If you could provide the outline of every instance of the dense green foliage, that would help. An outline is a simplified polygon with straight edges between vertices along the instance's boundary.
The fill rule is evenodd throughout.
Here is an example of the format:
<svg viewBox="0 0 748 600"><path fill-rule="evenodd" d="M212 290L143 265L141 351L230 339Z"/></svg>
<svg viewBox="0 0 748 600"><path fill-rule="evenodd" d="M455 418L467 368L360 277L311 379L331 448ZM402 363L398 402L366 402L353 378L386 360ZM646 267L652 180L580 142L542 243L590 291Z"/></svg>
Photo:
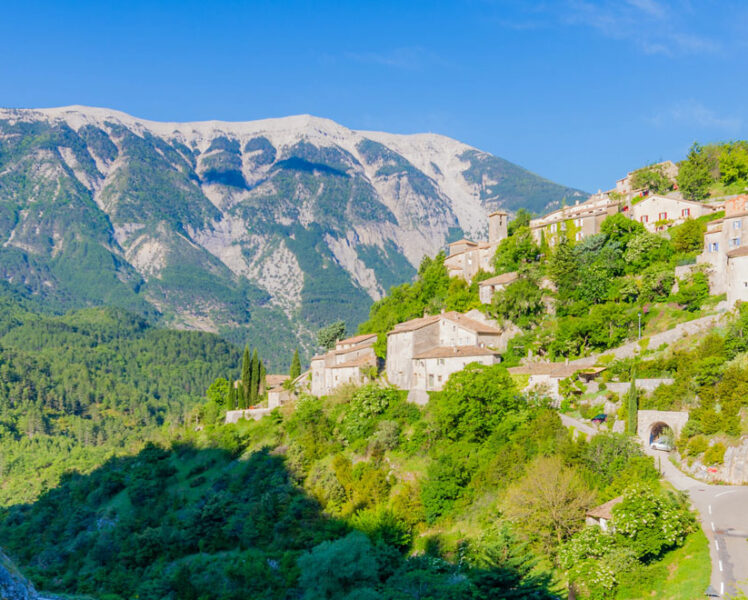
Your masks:
<svg viewBox="0 0 748 600"><path fill-rule="evenodd" d="M748 141L736 141L724 143L702 146L697 143L693 144L685 160L679 163L678 186L686 198L693 200L704 200L710 195L743 193L748 187Z"/></svg>
<svg viewBox="0 0 748 600"><path fill-rule="evenodd" d="M88 469L110 454L146 439L167 424L174 426L189 421L191 411L203 397L206 386L219 375L235 372L239 357L236 349L212 334L160 330L150 327L142 319L119 309L87 309L60 316L50 316L27 308L4 296L0 301L0 431L0 469L3 480L0 503L6 504L32 498L41 490L53 485L64 471L71 468Z"/></svg>

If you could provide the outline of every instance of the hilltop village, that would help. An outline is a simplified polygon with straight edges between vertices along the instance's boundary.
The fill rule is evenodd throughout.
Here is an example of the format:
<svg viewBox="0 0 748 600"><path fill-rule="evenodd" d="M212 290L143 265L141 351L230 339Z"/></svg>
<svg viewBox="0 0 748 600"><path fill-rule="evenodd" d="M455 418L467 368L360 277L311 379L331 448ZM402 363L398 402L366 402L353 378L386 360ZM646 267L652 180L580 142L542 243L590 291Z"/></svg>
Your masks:
<svg viewBox="0 0 748 600"><path fill-rule="evenodd" d="M381 377L389 384L408 393L409 400L421 404L428 402L428 393L441 390L451 375L471 363L490 365L500 363L509 341L521 330L509 320L500 322L487 316L488 311L475 308L464 313L444 310L397 324L386 333L386 355L383 360L375 350L378 334L363 334L339 340L330 351L312 357L310 370L291 385L282 386L274 381L267 406L228 413L227 421L250 416L258 418L290 399L292 389L306 389L315 396L326 396L345 384L362 384ZM614 188L528 221L532 238L539 247L552 249L563 239L573 245L600 233L602 224L612 215L621 215L640 224L650 233L667 236L672 228L691 220L708 220L702 251L693 262L676 267L676 274L682 276L705 265L711 295L725 294L728 308L748 299L748 236L741 235L748 222L748 195L742 194L715 198L702 202L685 199L677 189L661 194L634 185L638 170L617 181ZM450 243L443 262L450 277L457 277L470 284L477 275L484 274L478 283L480 303L485 307L491 304L496 295L518 279L518 272L511 271L494 274L494 258L501 242L507 239L509 215L502 210L488 214L488 240L478 241L463 239ZM531 375L531 385L541 381L551 385L550 396L560 401L557 384L578 368L534 361L529 357L525 366L515 367L513 372ZM646 168L674 181L679 168L670 160ZM540 283L541 288L554 291L554 283L546 276ZM545 309L552 312L554 303L545 298Z"/></svg>

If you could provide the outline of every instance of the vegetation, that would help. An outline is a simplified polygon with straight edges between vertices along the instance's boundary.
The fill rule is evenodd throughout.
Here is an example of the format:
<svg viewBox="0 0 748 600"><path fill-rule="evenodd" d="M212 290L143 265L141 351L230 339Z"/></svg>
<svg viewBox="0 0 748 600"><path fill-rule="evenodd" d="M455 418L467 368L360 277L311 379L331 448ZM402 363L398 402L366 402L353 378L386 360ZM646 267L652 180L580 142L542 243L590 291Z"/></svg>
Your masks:
<svg viewBox="0 0 748 600"><path fill-rule="evenodd" d="M678 185L686 198L693 200L703 200L712 195L734 194L744 192L748 186L748 141L737 141L703 146L697 143L693 144L685 160L679 164Z"/></svg>

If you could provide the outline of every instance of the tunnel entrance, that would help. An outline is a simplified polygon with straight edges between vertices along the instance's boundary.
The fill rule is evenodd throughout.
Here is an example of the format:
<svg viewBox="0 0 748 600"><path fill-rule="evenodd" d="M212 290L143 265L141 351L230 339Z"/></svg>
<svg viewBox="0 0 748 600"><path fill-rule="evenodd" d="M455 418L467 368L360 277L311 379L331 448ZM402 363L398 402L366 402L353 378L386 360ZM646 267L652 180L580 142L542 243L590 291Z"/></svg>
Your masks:
<svg viewBox="0 0 748 600"><path fill-rule="evenodd" d="M668 444L672 447L675 445L675 436L673 430L667 423L660 421L653 423L650 429L649 442L650 445L655 442L659 441Z"/></svg>

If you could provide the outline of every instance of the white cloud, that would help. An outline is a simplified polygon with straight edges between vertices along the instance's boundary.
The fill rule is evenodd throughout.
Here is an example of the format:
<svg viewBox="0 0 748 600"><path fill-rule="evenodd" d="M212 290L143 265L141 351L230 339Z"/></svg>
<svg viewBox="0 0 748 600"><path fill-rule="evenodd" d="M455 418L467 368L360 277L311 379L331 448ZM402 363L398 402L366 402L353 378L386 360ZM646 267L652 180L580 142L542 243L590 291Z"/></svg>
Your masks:
<svg viewBox="0 0 748 600"><path fill-rule="evenodd" d="M654 116L650 120L654 126L662 127L671 124L694 127L736 135L741 131L743 124L742 118L735 116L720 115L697 101L691 100L678 103Z"/></svg>

